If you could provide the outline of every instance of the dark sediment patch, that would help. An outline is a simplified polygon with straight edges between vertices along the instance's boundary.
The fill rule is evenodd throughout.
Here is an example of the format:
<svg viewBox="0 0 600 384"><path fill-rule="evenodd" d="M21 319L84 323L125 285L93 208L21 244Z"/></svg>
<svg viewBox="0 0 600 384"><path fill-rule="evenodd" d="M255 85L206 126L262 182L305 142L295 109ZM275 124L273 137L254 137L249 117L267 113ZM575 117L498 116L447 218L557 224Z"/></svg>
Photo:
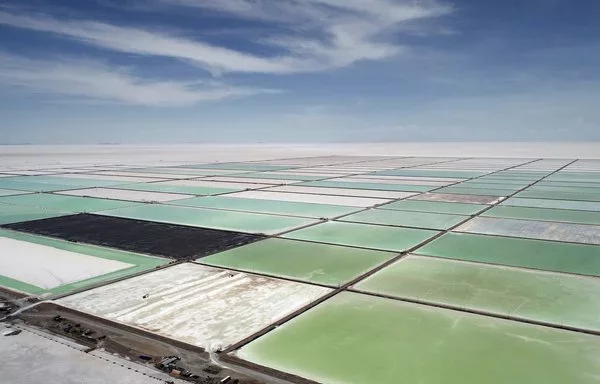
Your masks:
<svg viewBox="0 0 600 384"><path fill-rule="evenodd" d="M263 239L264 236L236 232L185 226L89 214L78 214L45 219L9 224L2 226L8 229L75 242L91 244L144 254L149 254L179 260L191 260L240 246Z"/></svg>

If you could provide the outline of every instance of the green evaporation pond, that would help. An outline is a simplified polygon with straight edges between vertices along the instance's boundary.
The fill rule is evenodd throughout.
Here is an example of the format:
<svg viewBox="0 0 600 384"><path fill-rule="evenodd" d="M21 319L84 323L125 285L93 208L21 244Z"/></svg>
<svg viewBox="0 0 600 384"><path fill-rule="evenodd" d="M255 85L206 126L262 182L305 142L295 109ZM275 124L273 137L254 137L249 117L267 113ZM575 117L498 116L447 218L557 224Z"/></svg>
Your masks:
<svg viewBox="0 0 600 384"><path fill-rule="evenodd" d="M14 190L4 189L0 189L0 197L4 196L8 196L24 194L30 193L28 192Z"/></svg>
<svg viewBox="0 0 600 384"><path fill-rule="evenodd" d="M478 182L495 185L498 187L511 187L509 188L517 187L517 188L531 184L537 181L537 179L531 180L520 180L500 178L482 177L483 178L474 179Z"/></svg>
<svg viewBox="0 0 600 384"><path fill-rule="evenodd" d="M323 244L281 239L268 239L203 258L198 260L204 264L295 279L313 283L335 286L339 286L385 262L394 257L395 253L359 249Z"/></svg>
<svg viewBox="0 0 600 384"><path fill-rule="evenodd" d="M561 384L570 383L587 384L596 383L600 374L600 338L587 334L565 331L495 318L413 304L389 299L346 292L338 295L268 333L240 349L236 355L242 359L322 383L369 384L417 383L422 384L482 384L530 383Z"/></svg>
<svg viewBox="0 0 600 384"><path fill-rule="evenodd" d="M9 180L14 178L0 178L0 188L4 189L21 191L36 192L45 192L65 190L72 189L81 188L80 186L76 186L61 184L40 183L30 182L15 181Z"/></svg>
<svg viewBox="0 0 600 384"><path fill-rule="evenodd" d="M488 205L476 204L441 202L414 200L403 200L384 205L379 207L379 209L401 210L423 212L444 213L448 214L471 215L475 214L488 207Z"/></svg>
<svg viewBox="0 0 600 384"><path fill-rule="evenodd" d="M593 201L600 202L600 192L566 191L562 191L542 189L531 187L515 195L516 197L529 198L549 199L566 200Z"/></svg>
<svg viewBox="0 0 600 384"><path fill-rule="evenodd" d="M294 239L360 247L401 252L410 249L439 233L437 231L382 226L365 224L361 224L338 222L327 222L286 234L282 237Z"/></svg>
<svg viewBox="0 0 600 384"><path fill-rule="evenodd" d="M427 192L438 187L433 186L407 185L392 184L374 183L345 182L337 181L314 181L310 182L302 183L301 186L323 187L355 189L376 190L397 191L420 192Z"/></svg>
<svg viewBox="0 0 600 384"><path fill-rule="evenodd" d="M552 181L548 181L544 180L535 185L538 186L560 187L583 188L600 188L600 183L588 182L566 182Z"/></svg>
<svg viewBox="0 0 600 384"><path fill-rule="evenodd" d="M143 173L159 173L175 175L189 175L189 178L209 176L216 176L216 172L212 170L208 169L203 170L201 169L186 168L168 167L158 167L154 168L138 168L128 169L128 171Z"/></svg>
<svg viewBox="0 0 600 384"><path fill-rule="evenodd" d="M447 214L423 212L401 211L373 209L350 215L340 219L344 221L366 223L383 225L402 226L433 229L443 230L454 226L467 219L469 216L463 216Z"/></svg>
<svg viewBox="0 0 600 384"><path fill-rule="evenodd" d="M316 222L318 220L293 217L273 216L264 214L240 212L163 205L159 204L149 204L127 208L111 210L101 213L111 216L143 220L190 226L236 231L261 234L273 234L286 231Z"/></svg>
<svg viewBox="0 0 600 384"><path fill-rule="evenodd" d="M532 177L536 177L540 178L546 176L552 172L550 171L522 171L507 170L503 171L500 171L496 173L498 175L513 176Z"/></svg>
<svg viewBox="0 0 600 384"><path fill-rule="evenodd" d="M549 174L549 172L521 172L501 171L496 172L483 176L486 177L492 177L511 178L516 179L518 178L537 179L543 178Z"/></svg>
<svg viewBox="0 0 600 384"><path fill-rule="evenodd" d="M525 219L547 221L565 222L587 224L600 224L600 212L595 212L575 210L523 207L497 206L485 212L482 216L492 217L507 218Z"/></svg>
<svg viewBox="0 0 600 384"><path fill-rule="evenodd" d="M419 249L415 253L423 255L478 262L506 265L510 266L531 268L550 271L581 274L585 275L600 276L600 246L567 243L539 240L457 233L448 233Z"/></svg>
<svg viewBox="0 0 600 384"><path fill-rule="evenodd" d="M548 177L547 180L560 181L567 181L584 182L588 181L593 182L600 182L600 172L571 172L561 171L557 173Z"/></svg>
<svg viewBox="0 0 600 384"><path fill-rule="evenodd" d="M558 182L581 183L600 183L600 177L588 177L584 176L576 177L565 177L558 175L554 176L551 176L545 179L547 181Z"/></svg>
<svg viewBox="0 0 600 384"><path fill-rule="evenodd" d="M215 169L236 170L261 171L273 171L289 169L296 167L290 166L281 166L273 165L255 164L233 163L217 163L213 164L208 164L190 165L180 166L183 168Z"/></svg>
<svg viewBox="0 0 600 384"><path fill-rule="evenodd" d="M66 212L90 212L106 210L136 205L136 203L114 200L73 196L37 193L33 194L3 197L0 197L0 203L40 207L48 209Z"/></svg>
<svg viewBox="0 0 600 384"><path fill-rule="evenodd" d="M556 186L539 183L531 187L531 190L544 191L568 192L596 193L600 193L600 188L589 187L569 186Z"/></svg>
<svg viewBox="0 0 600 384"><path fill-rule="evenodd" d="M55 176L19 176L21 177L10 178L17 182L41 184L58 185L69 186L70 188L77 187L100 187L119 184L123 184L123 181L109 180L101 180L90 178L74 178Z"/></svg>
<svg viewBox="0 0 600 384"><path fill-rule="evenodd" d="M224 188L216 187L194 186L173 185L161 183L137 183L118 186L120 189L157 192L175 193L198 195L211 195L235 192L243 190L243 188Z"/></svg>
<svg viewBox="0 0 600 384"><path fill-rule="evenodd" d="M489 175L490 176L485 176L475 179L471 180L484 183L502 184L503 183L509 185L517 185L528 184L538 180L538 178L529 178L525 179L521 178L515 178L507 176L503 176Z"/></svg>
<svg viewBox="0 0 600 384"><path fill-rule="evenodd" d="M551 171L534 171L516 170L512 169L514 170L505 170L495 173L495 175L513 176L530 177L536 177L540 178L546 176L551 173L553 172Z"/></svg>
<svg viewBox="0 0 600 384"><path fill-rule="evenodd" d="M531 207L544 208L565 209L572 210L593 211L600 212L600 202L577 201L567 200L540 199L528 198L515 198L517 197L508 199L500 204L504 206L512 206Z"/></svg>
<svg viewBox="0 0 600 384"><path fill-rule="evenodd" d="M507 179L514 180L529 181L533 181L538 180L546 176L546 174L540 175L519 174L499 172L500 173L495 173L484 176L478 179Z"/></svg>
<svg viewBox="0 0 600 384"><path fill-rule="evenodd" d="M410 169L400 169L396 170L391 170L372 173L376 175L391 176L414 176L429 177L452 178L469 178L478 177L487 174L488 172L467 171L455 170L432 170Z"/></svg>
<svg viewBox="0 0 600 384"><path fill-rule="evenodd" d="M66 215L72 212L61 212L40 207L22 206L0 203L0 225L36 220Z"/></svg>
<svg viewBox="0 0 600 384"><path fill-rule="evenodd" d="M514 191L502 189L490 189L478 188L460 187L456 187L452 186L450 187L446 187L436 190L436 193L455 194L461 194L485 196L497 196L499 197L508 196L515 192Z"/></svg>
<svg viewBox="0 0 600 384"><path fill-rule="evenodd" d="M459 184L455 185L455 187L459 187L485 189L490 189L495 190L493 189L512 191L516 191L529 185L529 183L524 183L516 185L514 184L509 185L505 184L491 183L476 182L472 182L466 181L468 182L463 182Z"/></svg>
<svg viewBox="0 0 600 384"><path fill-rule="evenodd" d="M361 208L320 204L292 202L272 200L267 200L227 197L225 196L218 196L216 197L203 197L180 200L169 204L185 206L224 209L245 211L305 217L326 218L336 217L358 211Z"/></svg>
<svg viewBox="0 0 600 384"><path fill-rule="evenodd" d="M3 276L0 270L0 285L20 291L36 295L47 294L62 294L112 280L121 278L156 268L160 266L165 265L171 261L166 259L138 254L101 247L81 244L55 239L5 230L0 230L0 237L4 237L49 247L70 252L123 262L133 266L90 278L62 285L49 289L42 288Z"/></svg>
<svg viewBox="0 0 600 384"><path fill-rule="evenodd" d="M358 290L378 294L493 313L505 316L513 316L548 323L596 331L600 331L600 307L597 299L600 295L600 279L560 273L538 271L418 256L408 256L378 272L355 286Z"/></svg>
<svg viewBox="0 0 600 384"><path fill-rule="evenodd" d="M319 176L302 175L294 174L274 174L266 172L262 172L260 173L255 173L231 174L230 177L245 178L272 179L290 180L307 181L319 180L327 177Z"/></svg>

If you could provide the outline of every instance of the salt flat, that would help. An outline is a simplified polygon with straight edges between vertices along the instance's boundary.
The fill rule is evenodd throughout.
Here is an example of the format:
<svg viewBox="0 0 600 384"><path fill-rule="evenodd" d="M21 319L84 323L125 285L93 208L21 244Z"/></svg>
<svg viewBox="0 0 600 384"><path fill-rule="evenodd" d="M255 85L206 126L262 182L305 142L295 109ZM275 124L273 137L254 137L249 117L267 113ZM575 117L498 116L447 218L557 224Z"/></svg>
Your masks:
<svg viewBox="0 0 600 384"><path fill-rule="evenodd" d="M3 337L0 343L0 358L3 362L1 382L8 384L14 383L25 384L55 383L66 384L105 384L110 382L115 383L142 384L158 384L168 379L177 384L183 384L183 381L171 378L164 374L143 366L113 357L111 362L107 360L108 354L104 356L97 352L93 354L84 353L86 347L60 339L26 329L17 336ZM4 333L9 329L0 323L0 332Z"/></svg>
<svg viewBox="0 0 600 384"><path fill-rule="evenodd" d="M355 156L391 156L478 157L569 158L590 159L597 158L600 153L600 142L582 142L562 143L558 142L542 143L535 142L523 143L476 143L416 143L366 143L344 144L247 144L231 145L215 144L169 145L37 145L16 146L12 145L0 146L0 168L9 166L15 169L25 169L42 165L55 166L63 164L92 165L99 163L108 163L117 164L125 162L134 165L172 165L176 163L196 162L251 161L273 159L286 159L297 157L342 155Z"/></svg>

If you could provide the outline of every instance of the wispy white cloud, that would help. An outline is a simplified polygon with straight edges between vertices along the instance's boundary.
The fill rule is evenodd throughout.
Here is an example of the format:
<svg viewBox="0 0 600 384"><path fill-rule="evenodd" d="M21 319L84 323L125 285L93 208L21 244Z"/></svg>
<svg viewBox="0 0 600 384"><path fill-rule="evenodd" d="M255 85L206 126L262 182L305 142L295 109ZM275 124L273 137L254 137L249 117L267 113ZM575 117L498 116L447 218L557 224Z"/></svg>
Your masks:
<svg viewBox="0 0 600 384"><path fill-rule="evenodd" d="M394 56L404 51L405 47L390 37L391 33L419 20L435 18L451 13L453 8L436 0L415 1L411 0L279 0L275 2L270 0L155 0L167 4L212 9L247 19L260 19L283 24L296 30L301 37L291 37L284 35L273 36L264 42L276 45L293 55L285 58L285 72L313 71L344 67L363 60L380 60ZM323 38L310 38L311 35Z"/></svg>
<svg viewBox="0 0 600 384"><path fill-rule="evenodd" d="M250 19L266 19L283 23L305 23L310 21L314 24L336 24L344 20L363 20L374 19L387 23L396 23L418 19L441 16L452 11L452 7L437 0L423 0L419 1L409 0L280 0L276 2L268 0L154 0L166 4L211 9L233 14Z"/></svg>
<svg viewBox="0 0 600 384"><path fill-rule="evenodd" d="M181 37L172 36L168 34L141 29L117 26L105 23L90 21L84 21L60 20L45 16L27 16L0 12L0 24L43 32L48 32L69 37L93 45L117 51L145 55L165 56L192 61L214 70L231 71L262 72L276 72L281 71L283 67L275 60L270 60Z"/></svg>
<svg viewBox="0 0 600 384"><path fill-rule="evenodd" d="M0 55L0 85L6 88L12 87L26 90L30 93L49 94L56 98L65 97L144 106L167 107L193 105L201 102L216 101L265 93L278 92L273 90L238 87L231 86L214 81L194 82L158 81L141 78L136 76L126 69L113 67L88 61L63 59L59 60L37 60L11 55Z"/></svg>
<svg viewBox="0 0 600 384"><path fill-rule="evenodd" d="M450 7L442 5L433 0L424 2L385 0L285 0L272 1L259 0L156 0L171 5L180 5L207 8L231 14L242 18L261 19L284 24L298 32L291 36L282 32L254 42L280 48L278 54L270 56L261 56L157 30L120 26L102 22L82 20L60 20L44 15L27 15L0 10L0 24L21 28L60 35L95 46L127 53L168 57L192 62L214 73L235 72L280 74L317 71L344 67L363 60L379 60L396 55L405 48L388 37L401 24L417 20L442 16L451 11Z"/></svg>

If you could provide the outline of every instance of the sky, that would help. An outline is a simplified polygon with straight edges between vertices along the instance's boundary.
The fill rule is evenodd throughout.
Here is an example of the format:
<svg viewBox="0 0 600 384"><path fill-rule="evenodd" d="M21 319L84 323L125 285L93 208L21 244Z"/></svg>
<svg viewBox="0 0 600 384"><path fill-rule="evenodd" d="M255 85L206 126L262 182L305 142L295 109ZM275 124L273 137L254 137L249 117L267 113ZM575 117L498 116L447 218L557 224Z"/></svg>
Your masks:
<svg viewBox="0 0 600 384"><path fill-rule="evenodd" d="M600 0L97 0L0 0L0 144L85 144L206 143L500 141L598 141L600 135Z"/></svg>

